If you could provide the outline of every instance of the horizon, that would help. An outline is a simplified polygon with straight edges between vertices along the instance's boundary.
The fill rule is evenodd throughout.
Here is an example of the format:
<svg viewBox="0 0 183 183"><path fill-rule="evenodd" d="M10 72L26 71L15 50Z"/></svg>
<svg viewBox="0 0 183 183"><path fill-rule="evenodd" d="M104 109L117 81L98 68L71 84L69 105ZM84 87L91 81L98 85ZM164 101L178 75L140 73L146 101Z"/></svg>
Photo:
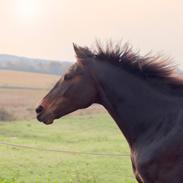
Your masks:
<svg viewBox="0 0 183 183"><path fill-rule="evenodd" d="M73 63L73 61L67 60L57 60L45 58L33 57L32 57L21 55L6 54L0 53L0 58L1 56L14 57L23 58L27 59L40 60L45 61L60 62L69 62Z"/></svg>

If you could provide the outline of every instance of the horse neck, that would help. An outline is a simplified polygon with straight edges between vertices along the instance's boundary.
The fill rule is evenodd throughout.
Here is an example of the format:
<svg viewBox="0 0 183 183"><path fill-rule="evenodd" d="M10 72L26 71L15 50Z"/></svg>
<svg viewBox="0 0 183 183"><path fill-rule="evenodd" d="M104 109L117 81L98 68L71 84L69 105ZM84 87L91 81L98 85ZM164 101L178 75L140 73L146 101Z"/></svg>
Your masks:
<svg viewBox="0 0 183 183"><path fill-rule="evenodd" d="M151 128L159 125L159 123L162 123L165 115L173 112L177 111L180 101L176 98L168 95L164 95L157 90L152 88L147 82L115 66L105 64L101 62L95 66L93 71L95 79L99 92L100 98L100 102L107 110L116 122L120 129L123 133L127 140L130 146L131 146L145 133Z"/></svg>

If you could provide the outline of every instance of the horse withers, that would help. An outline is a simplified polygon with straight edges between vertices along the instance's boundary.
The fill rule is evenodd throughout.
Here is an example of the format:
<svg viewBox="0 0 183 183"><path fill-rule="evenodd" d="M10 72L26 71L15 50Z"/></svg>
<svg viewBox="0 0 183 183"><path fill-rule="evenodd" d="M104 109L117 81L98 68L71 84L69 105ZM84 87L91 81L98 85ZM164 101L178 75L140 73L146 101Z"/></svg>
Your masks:
<svg viewBox="0 0 183 183"><path fill-rule="evenodd" d="M183 81L175 76L176 70L171 66L167 60L160 57L146 56L141 56L135 53L126 45L123 47L117 44L116 45L108 44L105 49L97 43L97 50L92 50L87 47L82 47L74 45L77 61L68 71L56 84L44 98L36 110L38 120L46 124L51 124L54 120L74 111L79 109L86 108L95 103L103 105L113 118L124 135L128 142L131 152L132 167L138 183L183 183L183 102Z"/></svg>

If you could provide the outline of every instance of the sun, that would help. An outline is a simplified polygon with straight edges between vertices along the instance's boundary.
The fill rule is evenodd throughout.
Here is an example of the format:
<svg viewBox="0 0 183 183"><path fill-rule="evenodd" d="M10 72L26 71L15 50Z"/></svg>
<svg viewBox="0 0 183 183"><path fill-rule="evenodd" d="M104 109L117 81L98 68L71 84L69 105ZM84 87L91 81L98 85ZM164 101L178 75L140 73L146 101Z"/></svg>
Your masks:
<svg viewBox="0 0 183 183"><path fill-rule="evenodd" d="M16 11L16 13L19 19L23 21L33 21L40 15L41 7L38 0L17 0L16 3L15 7Z"/></svg>

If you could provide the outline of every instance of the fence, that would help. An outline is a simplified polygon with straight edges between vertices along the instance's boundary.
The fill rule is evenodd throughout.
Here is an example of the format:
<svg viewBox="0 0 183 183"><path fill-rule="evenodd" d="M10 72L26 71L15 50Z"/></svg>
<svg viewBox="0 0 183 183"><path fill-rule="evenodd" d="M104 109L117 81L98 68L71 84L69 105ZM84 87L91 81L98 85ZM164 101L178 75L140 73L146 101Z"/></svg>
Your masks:
<svg viewBox="0 0 183 183"><path fill-rule="evenodd" d="M124 154L110 153L106 153L90 152L86 152L72 151L64 150L52 149L48 149L44 148L36 147L25 145L13 144L5 142L0 141L0 145L3 145L13 147L20 148L29 149L41 151L55 152L60 153L65 153L75 155L85 155L100 156L118 157L129 157L129 155L128 154Z"/></svg>

